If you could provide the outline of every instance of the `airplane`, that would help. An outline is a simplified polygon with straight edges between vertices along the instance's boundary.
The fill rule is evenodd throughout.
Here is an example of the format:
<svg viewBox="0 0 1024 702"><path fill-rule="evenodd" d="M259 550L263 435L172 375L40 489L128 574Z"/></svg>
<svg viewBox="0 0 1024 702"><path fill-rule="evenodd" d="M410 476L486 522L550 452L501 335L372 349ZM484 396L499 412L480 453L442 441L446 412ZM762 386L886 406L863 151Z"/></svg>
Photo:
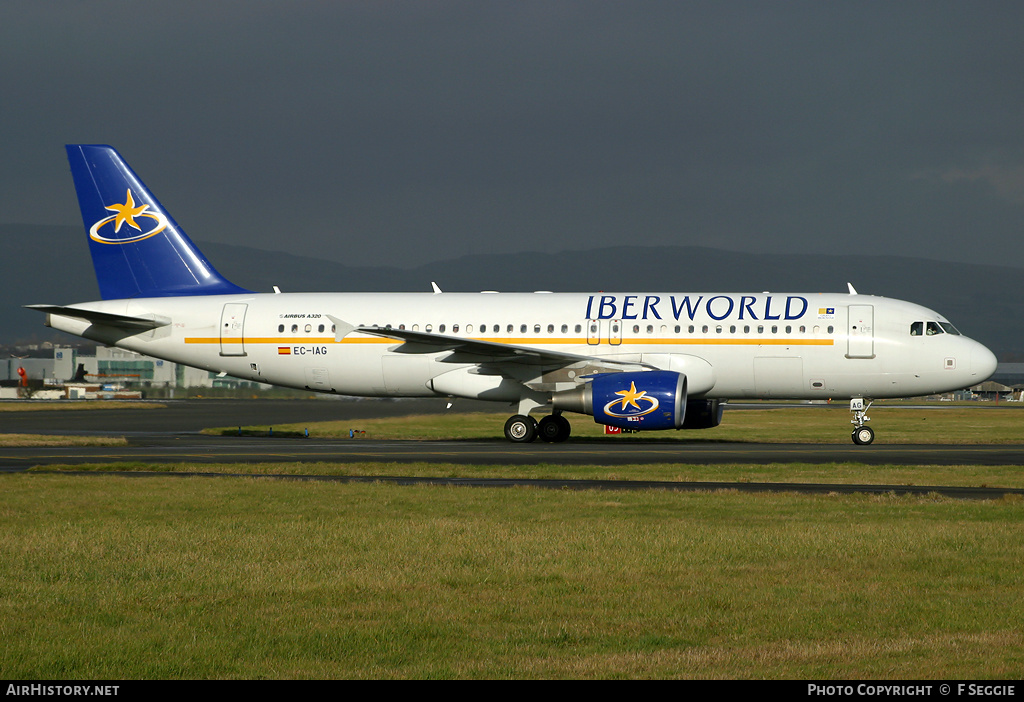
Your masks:
<svg viewBox="0 0 1024 702"><path fill-rule="evenodd" d="M505 403L516 409L503 428L511 442L566 441L572 432L566 413L586 414L613 431L704 429L720 425L724 401L745 399L850 400L853 443L867 445L875 439L866 414L875 399L919 396L954 391L985 381L996 370L996 357L984 345L963 335L941 314L913 303L856 293L809 293L733 292L447 293L433 283L431 293L259 293L243 289L220 275L114 148L104 145L67 145L67 152L102 300L68 305L39 304L26 306L45 313L47 326L94 341L241 379L317 392L353 396L467 398Z"/></svg>

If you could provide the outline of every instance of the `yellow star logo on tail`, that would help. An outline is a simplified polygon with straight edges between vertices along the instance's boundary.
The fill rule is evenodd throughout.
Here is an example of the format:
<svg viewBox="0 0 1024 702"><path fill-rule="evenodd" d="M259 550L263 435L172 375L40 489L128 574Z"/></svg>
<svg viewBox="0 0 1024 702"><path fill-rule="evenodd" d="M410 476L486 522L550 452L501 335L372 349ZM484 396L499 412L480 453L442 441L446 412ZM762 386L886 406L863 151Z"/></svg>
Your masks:
<svg viewBox="0 0 1024 702"><path fill-rule="evenodd" d="M135 217L141 215L150 207L147 203L136 207L133 197L129 189L126 193L126 202L123 204L117 204L109 206L105 206L105 209L116 213L115 220L115 233L119 231L122 225L126 223L138 231L142 229L134 220Z"/></svg>

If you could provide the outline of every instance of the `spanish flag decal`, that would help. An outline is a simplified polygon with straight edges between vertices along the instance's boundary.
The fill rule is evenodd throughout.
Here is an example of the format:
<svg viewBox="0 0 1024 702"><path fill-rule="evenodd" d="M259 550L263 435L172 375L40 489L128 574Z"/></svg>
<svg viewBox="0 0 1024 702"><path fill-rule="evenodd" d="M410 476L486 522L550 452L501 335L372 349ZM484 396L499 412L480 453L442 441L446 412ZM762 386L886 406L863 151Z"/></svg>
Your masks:
<svg viewBox="0 0 1024 702"><path fill-rule="evenodd" d="M291 347L287 346L278 346L278 355L291 355Z"/></svg>

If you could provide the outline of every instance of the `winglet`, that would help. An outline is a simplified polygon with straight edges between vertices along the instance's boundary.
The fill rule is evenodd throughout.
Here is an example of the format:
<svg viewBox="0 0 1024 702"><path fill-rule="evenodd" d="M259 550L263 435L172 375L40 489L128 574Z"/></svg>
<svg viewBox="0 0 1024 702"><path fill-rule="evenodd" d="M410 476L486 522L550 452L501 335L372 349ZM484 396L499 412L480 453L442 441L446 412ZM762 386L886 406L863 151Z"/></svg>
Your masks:
<svg viewBox="0 0 1024 702"><path fill-rule="evenodd" d="M434 294L438 294L442 293L442 291L439 287L436 282L432 281L431 283L433 291Z"/></svg>
<svg viewBox="0 0 1024 702"><path fill-rule="evenodd" d="M340 342L357 327L356 326L331 315L327 314L327 318L331 321L335 328L335 341Z"/></svg>
<svg viewBox="0 0 1024 702"><path fill-rule="evenodd" d="M848 282L848 287L850 296L851 295L858 295L857 291L854 288L851 283Z"/></svg>

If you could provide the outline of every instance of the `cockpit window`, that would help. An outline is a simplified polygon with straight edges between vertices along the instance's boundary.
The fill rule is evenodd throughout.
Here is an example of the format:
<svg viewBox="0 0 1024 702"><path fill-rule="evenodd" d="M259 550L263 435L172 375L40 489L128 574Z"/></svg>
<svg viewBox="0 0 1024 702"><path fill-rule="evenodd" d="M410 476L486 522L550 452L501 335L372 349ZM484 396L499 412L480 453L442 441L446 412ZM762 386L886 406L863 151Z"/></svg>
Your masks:
<svg viewBox="0 0 1024 702"><path fill-rule="evenodd" d="M938 322L934 321L924 322L918 322L913 322L910 326L910 332L911 336L918 336L925 335L930 336L947 333L954 335L962 335L952 324L945 322Z"/></svg>

